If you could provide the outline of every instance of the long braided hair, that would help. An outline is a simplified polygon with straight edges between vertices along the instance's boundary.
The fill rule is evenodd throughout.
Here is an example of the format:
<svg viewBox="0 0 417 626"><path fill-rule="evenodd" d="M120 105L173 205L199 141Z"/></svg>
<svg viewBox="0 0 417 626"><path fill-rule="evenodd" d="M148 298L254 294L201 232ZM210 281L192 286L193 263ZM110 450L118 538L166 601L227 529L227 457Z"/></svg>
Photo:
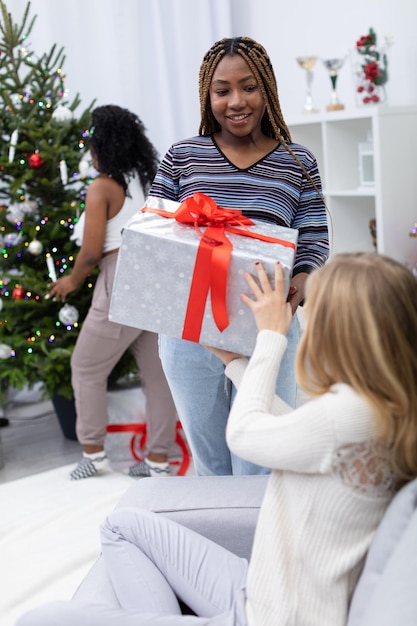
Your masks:
<svg viewBox="0 0 417 626"><path fill-rule="evenodd" d="M97 159L100 171L110 176L123 187L126 194L127 190L127 178L136 170L145 193L146 193L155 176L158 165L158 154L145 133L145 128L138 116L126 109L116 105L104 105L94 109L92 113L92 126L89 144Z"/></svg>
<svg viewBox="0 0 417 626"><path fill-rule="evenodd" d="M224 38L215 43L205 55L200 68L199 79L199 90L201 114L201 121L199 131L199 135L209 135L221 129L211 110L209 92L214 72L221 59L225 56L238 54L247 62L259 86L266 108L262 121L262 131L266 136L274 138L281 143L291 142L290 132L283 118L280 105L276 80L272 64L264 47L249 37L238 37L234 38Z"/></svg>
<svg viewBox="0 0 417 626"><path fill-rule="evenodd" d="M279 100L277 84L272 64L264 47L250 37L243 36L232 38L224 38L214 43L204 56L199 73L199 89L201 120L199 130L199 135L211 135L221 129L213 114L210 103L210 88L214 72L221 59L228 55L232 56L238 54L246 61L256 80L261 92L266 108L264 115L261 121L261 129L264 134L277 140L293 157L299 165L325 204L328 213L327 207L321 192L299 159L288 144L292 142L291 135L287 125L284 120Z"/></svg>

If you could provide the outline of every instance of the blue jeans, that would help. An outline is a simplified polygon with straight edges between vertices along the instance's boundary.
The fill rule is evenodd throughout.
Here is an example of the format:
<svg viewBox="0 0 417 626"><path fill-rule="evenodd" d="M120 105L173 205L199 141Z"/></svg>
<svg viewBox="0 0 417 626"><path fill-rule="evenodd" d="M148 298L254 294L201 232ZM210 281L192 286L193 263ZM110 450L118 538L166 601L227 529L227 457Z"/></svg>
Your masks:
<svg viewBox="0 0 417 626"><path fill-rule="evenodd" d="M194 466L197 475L240 475L269 473L270 470L246 461L231 453L226 443L225 434L227 421L232 401L236 391L225 375L223 363L215 356L201 345L164 335L159 335L159 350L163 368L176 406L177 412L189 444L193 458ZM295 356L300 335L299 317L294 316L288 335L288 345L282 361L276 387L277 394L290 406L295 407L297 388L295 377Z"/></svg>

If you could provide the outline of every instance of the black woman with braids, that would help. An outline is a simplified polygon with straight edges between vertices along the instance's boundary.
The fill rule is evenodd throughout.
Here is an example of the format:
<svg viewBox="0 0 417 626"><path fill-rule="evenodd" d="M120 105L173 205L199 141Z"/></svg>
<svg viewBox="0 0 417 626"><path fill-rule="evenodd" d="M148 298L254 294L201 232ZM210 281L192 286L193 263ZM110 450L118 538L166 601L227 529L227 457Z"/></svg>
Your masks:
<svg viewBox="0 0 417 626"><path fill-rule="evenodd" d="M137 465L143 475L169 475L168 452L175 438L176 413L172 397L163 372L158 352L158 338L156 334L121 325L108 321L110 300L122 230L129 218L143 206L144 198L155 175L158 159L155 149L146 136L143 124L135 114L117 105L98 106L92 113L92 128L89 146L98 175L89 186L86 197L85 210L76 226L75 238L81 245L71 273L60 278L52 284L50 295L64 301L68 293L76 289L96 265L101 269L95 287L91 306L81 329L71 360L73 386L77 416L76 427L77 437L83 448L83 458L69 475L73 481L103 474L111 468L103 447L108 419L107 398L107 378L125 351L130 349L136 360L145 394L148 429L148 454L144 461L132 466L137 472Z"/></svg>
<svg viewBox="0 0 417 626"><path fill-rule="evenodd" d="M200 67L199 84L201 118L199 136L174 144L165 156L150 190L150 195L181 202L198 191L212 197L219 206L241 210L248 217L298 229L299 238L289 298L294 316L288 337L288 344L277 381L277 393L291 406L295 407L296 393L294 362L300 331L296 310L304 298L304 284L309 273L324 264L328 255L328 235L326 209L320 192L321 182L315 157L307 148L293 143L281 111L273 67L265 50L259 43L247 37L218 40L206 54ZM225 440L226 424L235 392L231 382L225 379L223 364L201 345L166 336L160 336L160 354L164 370L174 398L178 413L192 451L196 474L222 475L264 473L268 471L231 454Z"/></svg>

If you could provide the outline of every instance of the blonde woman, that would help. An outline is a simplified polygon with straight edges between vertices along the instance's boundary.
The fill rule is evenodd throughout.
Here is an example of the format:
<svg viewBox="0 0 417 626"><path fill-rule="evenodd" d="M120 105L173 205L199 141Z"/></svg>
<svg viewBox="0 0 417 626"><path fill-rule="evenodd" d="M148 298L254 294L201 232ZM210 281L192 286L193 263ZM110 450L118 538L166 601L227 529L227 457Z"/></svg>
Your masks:
<svg viewBox="0 0 417 626"><path fill-rule="evenodd" d="M131 507L113 511L102 526L102 545L106 568L122 609L82 605L75 602L57 603L31 613L18 622L18 626L85 626L98 623L108 626L154 625L159 626L346 626L351 597L375 532L391 500L400 487L417 476L417 281L408 269L392 259L374 254L340 255L310 275L306 287L306 324L297 355L297 378L314 399L294 410L273 393L292 317L291 304L284 299L282 271L277 264L275 284L272 288L261 264L256 263L255 276L245 275L254 297L241 296L253 312L259 332L254 353L249 361L237 354L212 349L226 366L226 373L239 389L228 421L227 440L231 450L249 460L272 468L258 521L250 563L201 536L160 515ZM196 616L182 616L178 599L186 603Z"/></svg>

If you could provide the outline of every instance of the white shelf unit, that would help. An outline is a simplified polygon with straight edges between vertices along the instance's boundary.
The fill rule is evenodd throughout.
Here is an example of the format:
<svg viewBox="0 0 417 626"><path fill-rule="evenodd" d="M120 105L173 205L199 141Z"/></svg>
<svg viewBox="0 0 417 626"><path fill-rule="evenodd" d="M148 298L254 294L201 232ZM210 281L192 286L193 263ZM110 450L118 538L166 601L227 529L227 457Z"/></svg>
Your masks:
<svg viewBox="0 0 417 626"><path fill-rule="evenodd" d="M324 194L331 217L329 223L331 235L331 253L359 251L370 251L374 250L368 221L376 219L378 252L384 253L412 266L417 263L417 239L409 237L410 230L417 221L417 106L395 107L373 105L350 111L346 110L322 113L307 113L287 121L294 142L302 144L311 149L317 159L322 180ZM359 143L367 141L370 132L373 140L375 186L360 187L359 157Z"/></svg>

